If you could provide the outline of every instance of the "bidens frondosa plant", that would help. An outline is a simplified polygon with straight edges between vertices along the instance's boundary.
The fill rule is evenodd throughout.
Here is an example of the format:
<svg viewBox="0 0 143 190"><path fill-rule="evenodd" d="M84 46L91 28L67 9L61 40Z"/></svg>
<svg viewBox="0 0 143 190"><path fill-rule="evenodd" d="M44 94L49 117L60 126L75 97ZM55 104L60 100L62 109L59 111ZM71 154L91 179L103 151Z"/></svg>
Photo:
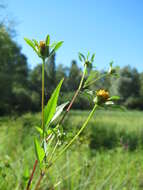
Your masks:
<svg viewBox="0 0 143 190"><path fill-rule="evenodd" d="M36 168L39 166L40 170L39 178L35 186L35 190L39 189L42 180L44 176L48 171L49 168L58 160L61 155L65 153L72 143L76 140L83 130L87 125L90 119L93 115L97 107L107 105L113 105L115 100L119 99L118 95L110 97L109 92L103 89L93 89L93 83L95 87L96 82L103 78L117 75L116 70L112 66L113 63L110 63L110 66L108 72L101 74L96 71L97 70L92 69L95 56L95 54L90 56L90 52L86 56L79 52L79 59L83 64L83 71L81 79L79 86L74 95L72 99L66 102L61 105L57 105L61 87L64 79L61 80L56 88L52 94L47 104L45 104L44 99L44 79L45 61L63 45L63 41L58 42L56 43L50 44L50 37L48 34L45 41L36 42L38 41L34 40L30 40L26 38L25 39L28 45L30 45L36 53L42 60L42 99L41 101L42 109L41 126L36 126L37 131L40 137L39 139L35 137L34 143L35 145L35 149L36 159L33 167L32 172L29 178L26 189L29 190L33 179ZM62 124L66 115L67 115L79 93L82 93L89 97L93 102L93 108L89 114L87 118L79 130L76 134L70 141L65 143L61 143L62 136L64 135L64 130L63 132ZM54 127L52 126L54 121ZM64 107L66 109L64 112Z"/></svg>

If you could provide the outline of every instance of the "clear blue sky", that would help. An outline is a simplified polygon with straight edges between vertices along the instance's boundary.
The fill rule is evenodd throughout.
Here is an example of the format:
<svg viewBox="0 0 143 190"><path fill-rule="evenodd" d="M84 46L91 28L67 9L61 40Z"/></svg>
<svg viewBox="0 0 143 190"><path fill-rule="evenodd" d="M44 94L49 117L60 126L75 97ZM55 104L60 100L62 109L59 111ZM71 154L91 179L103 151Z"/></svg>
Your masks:
<svg viewBox="0 0 143 190"><path fill-rule="evenodd" d="M46 34L50 34L53 41L64 40L64 45L58 52L56 58L56 64L62 63L67 66L70 65L72 59L78 60L77 53L80 51L84 53L88 51L92 52L96 51L96 64L99 69L106 68L111 60L114 60L115 65L123 66L129 64L133 67L136 67L139 71L143 71L143 0L7 0L8 7L7 10L10 17L15 19L18 24L16 27L17 33L16 41L21 45L22 51L28 58L29 65L33 68L39 60L30 48L25 43L23 39L24 37L33 38L40 40L45 38Z"/></svg>

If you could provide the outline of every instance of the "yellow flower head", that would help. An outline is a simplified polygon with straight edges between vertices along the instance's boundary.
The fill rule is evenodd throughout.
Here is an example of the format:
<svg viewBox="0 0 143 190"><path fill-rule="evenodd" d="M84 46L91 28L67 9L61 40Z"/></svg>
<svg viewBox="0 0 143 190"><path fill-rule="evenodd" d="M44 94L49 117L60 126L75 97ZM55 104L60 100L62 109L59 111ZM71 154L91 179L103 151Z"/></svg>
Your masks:
<svg viewBox="0 0 143 190"><path fill-rule="evenodd" d="M40 41L39 44L39 49L42 56L46 56L46 46L45 41Z"/></svg>
<svg viewBox="0 0 143 190"><path fill-rule="evenodd" d="M46 45L45 46L45 41L40 41L39 44L39 48L44 49Z"/></svg>
<svg viewBox="0 0 143 190"><path fill-rule="evenodd" d="M102 89L101 88L98 92L97 90L97 96L101 98L106 101L109 97L109 92Z"/></svg>

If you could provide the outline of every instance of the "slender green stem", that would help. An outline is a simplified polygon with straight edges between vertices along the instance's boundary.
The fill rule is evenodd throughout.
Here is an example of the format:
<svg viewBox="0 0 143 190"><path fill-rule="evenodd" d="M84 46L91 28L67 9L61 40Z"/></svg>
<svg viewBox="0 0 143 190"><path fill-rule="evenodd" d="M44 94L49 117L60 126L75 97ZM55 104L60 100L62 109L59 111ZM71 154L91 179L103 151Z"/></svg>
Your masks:
<svg viewBox="0 0 143 190"><path fill-rule="evenodd" d="M86 120L79 131L78 132L72 139L63 149L58 155L52 162L53 163L50 163L49 167L44 171L42 173L39 178L37 183L36 186L35 190L38 190L39 187L43 177L44 177L44 176L46 172L59 158L70 146L77 138L81 133L83 130L87 125L91 117L92 117L95 112L95 111L98 106L99 105L95 104L87 119Z"/></svg>
<svg viewBox="0 0 143 190"><path fill-rule="evenodd" d="M44 74L45 70L44 72L45 62L45 58L43 58L42 69L42 103L41 101L42 109L42 122L43 136L43 141L45 136L45 132L44 117ZM28 182L27 187L26 189L29 190L30 188L31 183L36 169L38 162L38 160L36 159L34 164L32 172Z"/></svg>
<svg viewBox="0 0 143 190"><path fill-rule="evenodd" d="M96 104L95 104L87 119L86 120L79 131L78 132L71 140L62 150L57 157L53 160L52 164L67 150L70 146L77 138L81 133L83 130L87 125L90 119L93 115L98 105Z"/></svg>
<svg viewBox="0 0 143 190"><path fill-rule="evenodd" d="M59 125L61 125L66 115L67 115L71 108L73 104L81 89L83 84L84 79L86 74L87 67L85 64L84 69L81 80L79 86L72 99L67 109L66 110L66 111L63 116L59 122Z"/></svg>
<svg viewBox="0 0 143 190"><path fill-rule="evenodd" d="M42 70L42 123L43 135L43 139L44 141L45 134L45 130L44 117L44 74L45 70L44 72L45 63L45 59L43 57Z"/></svg>

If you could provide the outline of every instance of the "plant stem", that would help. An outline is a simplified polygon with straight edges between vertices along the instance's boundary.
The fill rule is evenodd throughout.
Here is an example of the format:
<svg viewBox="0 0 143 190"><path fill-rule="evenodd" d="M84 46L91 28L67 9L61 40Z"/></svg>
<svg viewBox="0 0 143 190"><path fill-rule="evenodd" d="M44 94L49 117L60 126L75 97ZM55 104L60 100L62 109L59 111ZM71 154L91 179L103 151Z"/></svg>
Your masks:
<svg viewBox="0 0 143 190"><path fill-rule="evenodd" d="M29 190L31 182L32 182L33 177L36 167L38 163L38 162L37 158L34 164L33 169L28 182L26 190Z"/></svg>
<svg viewBox="0 0 143 190"><path fill-rule="evenodd" d="M107 74L102 74L102 75L98 77L94 80L89 83L82 88L86 88L93 84L97 81L103 78L104 77L108 76L110 74L105 73Z"/></svg>
<svg viewBox="0 0 143 190"><path fill-rule="evenodd" d="M77 138L81 133L83 130L87 125L89 121L95 112L95 111L98 106L99 105L95 104L87 119L86 120L79 131L78 132L71 140L64 148L59 154L53 161L47 169L49 169L59 158L70 146ZM38 190L40 183L46 172L45 170L44 172L42 172L40 176L36 185L35 190Z"/></svg>
<svg viewBox="0 0 143 190"><path fill-rule="evenodd" d="M66 151L69 147L77 138L81 133L83 130L87 125L90 119L93 115L95 111L98 106L99 105L95 104L87 119L86 120L79 131L78 132L71 140L63 149L59 154L56 159L55 157L55 160L53 160L52 164Z"/></svg>
<svg viewBox="0 0 143 190"><path fill-rule="evenodd" d="M42 70L42 103L41 101L42 109L42 122L43 136L43 141L45 136L45 132L44 117L44 71L45 73L44 68L45 64L45 60L43 57ZM26 190L29 190L33 177L38 163L38 161L36 158L34 165L33 164L33 169L28 182Z"/></svg>
<svg viewBox="0 0 143 190"><path fill-rule="evenodd" d="M59 125L61 125L66 115L67 115L71 108L74 102L80 91L83 84L83 83L85 76L87 68L87 66L85 65L81 80L79 86L72 99L67 109L66 110L66 111L63 116L59 122Z"/></svg>
<svg viewBox="0 0 143 190"><path fill-rule="evenodd" d="M39 179L36 185L35 190L38 190L40 184L43 177L44 177L45 173L41 172Z"/></svg>
<svg viewBox="0 0 143 190"><path fill-rule="evenodd" d="M79 86L72 99L67 109L66 110L66 111L63 116L59 122L59 126L60 125L63 123L64 119L70 110L74 102L80 91L82 87L86 72L87 68L87 66L85 63L84 69L81 80ZM37 190L39 186L41 181L45 174L45 172L43 172L42 175L40 175L39 179L36 185L35 190ZM53 163L52 162L48 168L52 166ZM55 149L58 147L56 145ZM53 151L55 152L55 150ZM52 156L53 158L53 155Z"/></svg>
<svg viewBox="0 0 143 190"><path fill-rule="evenodd" d="M45 60L43 57L42 70L42 104L41 102L42 106L42 122L43 136L43 141L45 136L45 131L44 118L44 71L45 73L44 68L45 64Z"/></svg>

